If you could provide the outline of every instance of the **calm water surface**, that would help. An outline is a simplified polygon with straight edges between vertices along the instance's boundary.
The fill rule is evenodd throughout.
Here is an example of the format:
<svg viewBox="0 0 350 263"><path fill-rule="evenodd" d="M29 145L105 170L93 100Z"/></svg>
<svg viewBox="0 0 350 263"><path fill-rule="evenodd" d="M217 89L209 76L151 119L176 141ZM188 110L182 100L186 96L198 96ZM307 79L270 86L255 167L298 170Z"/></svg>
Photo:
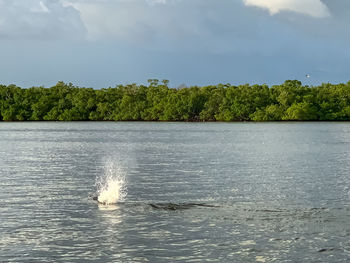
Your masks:
<svg viewBox="0 0 350 263"><path fill-rule="evenodd" d="M246 123L206 123L47 123L0 123L0 262L274 262L350 262L350 123L266 123L260 124ZM126 176L128 194L124 202L109 206L99 205L89 198L95 191L95 182L112 163L116 173L123 172ZM152 208L149 203L170 203L204 203L218 207L195 207L185 210L161 210Z"/></svg>

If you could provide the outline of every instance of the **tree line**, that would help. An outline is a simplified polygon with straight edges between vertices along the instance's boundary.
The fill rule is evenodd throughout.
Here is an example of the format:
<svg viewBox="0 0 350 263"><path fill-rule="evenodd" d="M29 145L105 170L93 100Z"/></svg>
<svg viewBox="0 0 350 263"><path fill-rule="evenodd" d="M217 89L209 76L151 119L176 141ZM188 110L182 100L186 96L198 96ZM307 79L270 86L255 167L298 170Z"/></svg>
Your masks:
<svg viewBox="0 0 350 263"><path fill-rule="evenodd" d="M167 80L160 81L152 78L147 85L119 85L114 88L97 89L77 87L70 83L59 82L51 88L37 87L23 89L15 85L0 85L0 120L5 121L142 121L297 121L345 121L350 120L350 81L345 84L335 84L325 83L319 86L304 86L299 80L287 80L283 84L270 87L266 85L239 85L221 84L202 87L197 86L177 88L170 88Z"/></svg>

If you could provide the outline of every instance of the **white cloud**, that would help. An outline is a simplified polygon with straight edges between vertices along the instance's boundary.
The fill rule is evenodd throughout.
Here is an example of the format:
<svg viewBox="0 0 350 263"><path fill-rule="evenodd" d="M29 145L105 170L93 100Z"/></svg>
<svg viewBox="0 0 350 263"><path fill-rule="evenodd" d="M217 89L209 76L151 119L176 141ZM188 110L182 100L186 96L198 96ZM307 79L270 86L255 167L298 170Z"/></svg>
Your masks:
<svg viewBox="0 0 350 263"><path fill-rule="evenodd" d="M64 6L61 1L57 0L0 0L0 38L11 39L15 38L22 39L49 39L72 38L80 38L86 36L86 31L84 25L81 20L79 12L72 7Z"/></svg>
<svg viewBox="0 0 350 263"><path fill-rule="evenodd" d="M282 11L290 11L307 15L317 18L321 18L330 16L329 10L325 4L320 0L243 0L246 6L254 6L266 9L270 12L271 16L272 15L276 14Z"/></svg>

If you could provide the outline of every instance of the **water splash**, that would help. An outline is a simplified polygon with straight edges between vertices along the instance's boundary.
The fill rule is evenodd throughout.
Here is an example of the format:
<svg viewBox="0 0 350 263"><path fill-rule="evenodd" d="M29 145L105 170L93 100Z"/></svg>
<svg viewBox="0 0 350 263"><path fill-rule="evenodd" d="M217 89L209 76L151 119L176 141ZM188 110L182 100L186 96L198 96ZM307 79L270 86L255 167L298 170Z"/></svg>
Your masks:
<svg viewBox="0 0 350 263"><path fill-rule="evenodd" d="M115 204L125 200L127 194L126 179L125 173L121 166L116 164L109 160L106 164L103 175L96 178L95 184L97 191L96 190L97 201L103 204L109 205L110 204Z"/></svg>

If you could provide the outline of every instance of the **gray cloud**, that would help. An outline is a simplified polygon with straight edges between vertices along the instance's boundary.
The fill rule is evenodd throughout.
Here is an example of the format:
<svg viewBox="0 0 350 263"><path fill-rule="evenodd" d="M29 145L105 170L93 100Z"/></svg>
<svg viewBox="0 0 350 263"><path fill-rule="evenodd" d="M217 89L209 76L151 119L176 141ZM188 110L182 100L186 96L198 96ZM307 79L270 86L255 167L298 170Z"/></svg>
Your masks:
<svg viewBox="0 0 350 263"><path fill-rule="evenodd" d="M13 0L9 1L5 0L0 0L0 38L7 39L11 39L15 38L22 39L59 39L63 37L74 38L81 38L85 36L86 32L84 25L81 20L79 12L72 7L63 5L59 0Z"/></svg>
<svg viewBox="0 0 350 263"><path fill-rule="evenodd" d="M293 78L303 78L307 72L313 77L307 81L338 81L347 80L350 73L350 59L348 26L350 22L350 9L349 0L322 0L330 15L318 17L279 6L279 12L272 15L264 9L259 7L246 6L242 0L99 0L45 0L0 0L0 36L12 39L4 42L0 54L5 62L0 66L0 70L8 82L31 83L42 80L52 81L63 80L99 87L122 82L140 82L152 77L167 78L176 83L199 84L223 82L245 82L274 83ZM41 39L66 39L76 37L87 37L89 41L40 41L18 41L14 38Z"/></svg>
<svg viewBox="0 0 350 263"><path fill-rule="evenodd" d="M184 1L178 0L102 0L98 1L86 0L65 0L65 4L73 7L81 12L81 17L87 29L91 40L102 41L113 41L127 43L141 47L148 47L152 49L160 49L171 50L175 49L196 50L209 50L215 52L223 52L227 50L235 50L240 42L247 42L253 40L260 29L259 20L264 14L255 14L239 0L234 1L228 0L219 1L193 0ZM231 42L236 39L236 43Z"/></svg>
<svg viewBox="0 0 350 263"><path fill-rule="evenodd" d="M202 4L198 0L186 2L175 0L171 1L159 0L102 0L98 1L86 0L64 0L65 5L69 5L80 11L82 19L88 31L90 38L94 40L113 38L120 41L137 41L144 43L158 39L164 39L164 37L177 39L194 35L201 35L205 29L198 24L201 16L196 10L192 9L194 4L199 4L195 9L199 8Z"/></svg>
<svg viewBox="0 0 350 263"><path fill-rule="evenodd" d="M107 40L128 42L143 45L156 46L156 48L185 47L202 40L201 46L210 48L215 46L215 50L233 50L237 45L228 44L233 41L249 41L260 36L264 26L281 27L273 22L277 21L300 31L324 32L324 25L330 24L334 25L338 17L328 17L331 12L343 13L343 20L349 19L348 13L344 13L344 8L338 7L345 4L344 0L273 0L269 1L257 0L224 0L218 1L196 0L57 0L0 0L0 38L32 38L55 39L64 37L75 38L82 38L86 36L91 40ZM253 6L267 9L276 16L267 19L268 14L260 9L248 7ZM297 16L298 12L307 16ZM271 32L271 27L266 29ZM316 17L324 19L314 19ZM320 24L324 24L321 28Z"/></svg>
<svg viewBox="0 0 350 263"><path fill-rule="evenodd" d="M346 16L349 17L350 11L350 1L346 0L322 0L323 3L327 5L331 13L338 17L342 17Z"/></svg>
<svg viewBox="0 0 350 263"><path fill-rule="evenodd" d="M275 0L271 1L255 0L222 0L218 1L198 0L70 0L64 0L65 5L73 7L81 12L81 17L87 29L90 39L114 39L118 41L128 41L145 45L158 43L164 46L185 46L193 40L197 42L204 40L200 45L207 46L214 45L218 46L217 42L221 42L221 47L227 45L228 40L242 41L251 39L261 35L265 25L279 28L284 25L302 33L307 31L322 32L325 24L333 24L340 18L330 15L333 11L332 6L328 7L332 1L344 1L340 0L325 1L317 0ZM259 8L251 8L250 6L263 7L275 15L271 17ZM271 27L266 29L271 32Z"/></svg>

